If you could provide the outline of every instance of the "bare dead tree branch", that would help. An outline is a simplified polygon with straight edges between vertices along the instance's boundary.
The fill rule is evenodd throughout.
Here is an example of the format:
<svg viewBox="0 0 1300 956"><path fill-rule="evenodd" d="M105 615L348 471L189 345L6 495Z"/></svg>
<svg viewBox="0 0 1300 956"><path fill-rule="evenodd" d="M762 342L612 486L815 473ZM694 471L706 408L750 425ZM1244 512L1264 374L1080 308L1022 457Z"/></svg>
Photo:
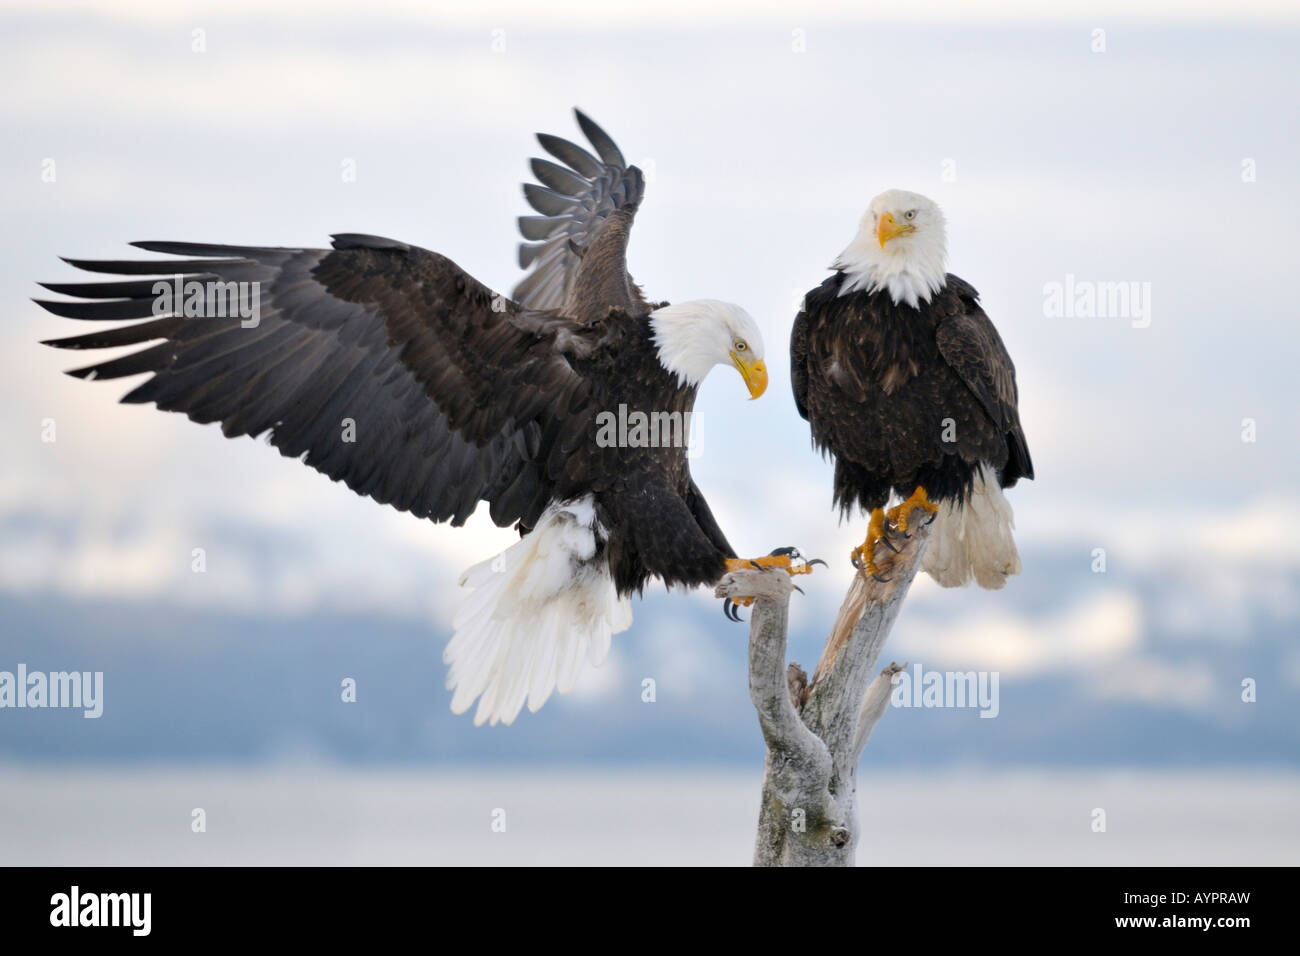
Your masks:
<svg viewBox="0 0 1300 956"><path fill-rule="evenodd" d="M750 691L767 749L754 863L758 866L852 866L857 842L856 769L865 742L888 707L893 675L903 668L892 663L877 674L875 665L918 568L930 533L924 523L905 538L892 540L897 553L882 544L875 555L883 582L860 573L854 577L810 682L798 664L786 665L788 607L792 585L785 571L757 569L727 573L716 588L718 597L754 597L749 648Z"/></svg>

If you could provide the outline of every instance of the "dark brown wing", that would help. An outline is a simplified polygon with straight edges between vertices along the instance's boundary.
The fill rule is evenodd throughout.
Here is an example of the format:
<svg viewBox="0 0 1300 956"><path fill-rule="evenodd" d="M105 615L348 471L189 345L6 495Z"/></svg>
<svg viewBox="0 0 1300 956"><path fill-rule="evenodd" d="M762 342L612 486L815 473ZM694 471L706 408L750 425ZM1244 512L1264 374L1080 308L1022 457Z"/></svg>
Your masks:
<svg viewBox="0 0 1300 956"><path fill-rule="evenodd" d="M1018 391L1013 363L997 330L979 305L976 291L961 279L949 275L948 285L960 298L964 311L946 317L937 325L936 338L939 350L944 359L975 396L995 426L1006 439L1008 458L1002 477L1004 487L1010 487L1021 477L1034 478L1033 467L1018 414Z"/></svg>
<svg viewBox="0 0 1300 956"><path fill-rule="evenodd" d="M807 315L805 310L801 308L793 324L790 343L791 363L791 382L797 410L803 419L808 420L808 366Z"/></svg>
<svg viewBox="0 0 1300 956"><path fill-rule="evenodd" d="M580 110L574 110L578 122L597 156L565 139L541 133L537 138L544 149L564 165L535 157L530 164L539 183L524 184L525 198L540 215L519 218L519 228L526 241L519 246L519 266L532 270L513 289L513 299L526 309L561 311L584 322L599 320L612 308L632 314L644 314L651 309L626 270L626 250L631 226L644 191L644 179L638 167L628 165L612 139Z"/></svg>
<svg viewBox="0 0 1300 956"><path fill-rule="evenodd" d="M54 292L81 297L78 301L42 301L55 314L85 320L145 320L46 343L60 348L88 349L145 344L138 352L70 372L83 379L153 373L122 400L184 413L197 422L220 422L226 436L269 434L272 445L364 495L432 520L463 524L480 500L489 501L495 522L531 526L573 466L568 453L585 434L589 383L574 371L569 357L584 346L569 322L530 312L488 289L440 254L390 240L352 234L335 236L332 250L229 246L160 242L135 243L140 249L198 258L147 261L68 261L88 271L135 277L105 282L45 285ZM186 297L202 317L184 317L184 308L158 307L174 274L203 283L196 298ZM208 283L244 283L245 305L258 304L257 321L235 314L228 287Z"/></svg>

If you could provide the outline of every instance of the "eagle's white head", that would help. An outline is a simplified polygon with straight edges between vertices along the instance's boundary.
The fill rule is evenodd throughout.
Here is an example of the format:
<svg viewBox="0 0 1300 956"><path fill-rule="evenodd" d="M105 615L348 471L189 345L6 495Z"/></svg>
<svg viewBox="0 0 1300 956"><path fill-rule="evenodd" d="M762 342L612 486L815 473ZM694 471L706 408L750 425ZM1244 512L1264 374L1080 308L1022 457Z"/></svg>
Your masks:
<svg viewBox="0 0 1300 956"><path fill-rule="evenodd" d="M840 296L862 288L870 292L886 288L895 304L904 302L914 307L929 300L946 282L946 232L944 216L936 203L922 195L904 190L889 190L875 197L863 217L857 235L835 261L834 267L846 273Z"/></svg>
<svg viewBox="0 0 1300 956"><path fill-rule="evenodd" d="M765 391L768 381L761 333L753 318L739 306L715 300L703 299L678 303L655 310L650 316L650 323L660 365L677 377L679 386L698 386L715 365L733 365L743 377L752 398L757 398Z"/></svg>

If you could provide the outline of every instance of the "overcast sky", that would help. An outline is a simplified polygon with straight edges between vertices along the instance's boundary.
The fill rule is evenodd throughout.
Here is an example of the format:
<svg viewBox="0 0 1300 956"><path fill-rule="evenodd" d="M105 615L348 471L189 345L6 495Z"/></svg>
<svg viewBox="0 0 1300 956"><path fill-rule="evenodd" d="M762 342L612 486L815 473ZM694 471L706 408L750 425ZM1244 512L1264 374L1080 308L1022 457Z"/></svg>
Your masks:
<svg viewBox="0 0 1300 956"><path fill-rule="evenodd" d="M56 256L124 257L128 240L163 239L317 246L344 230L391 236L443 252L486 283L506 291L517 279L514 217L528 212L519 191L537 130L578 138L569 108L579 104L609 131L650 182L630 248L632 273L655 299L722 298L744 304L763 327L773 385L753 404L736 374L719 368L697 405L704 452L691 466L733 544L745 554L791 543L832 561L808 603L828 618L848 579L847 550L862 537L862 521L839 527L830 509L830 467L813 456L789 393L786 341L798 296L821 281L873 195L893 186L921 191L941 203L949 222L950 269L977 286L1018 367L1023 420L1039 478L1011 492L1023 551L1064 555L1087 574L1096 547L1123 563L1207 574L1203 613L1251 595L1262 575L1300 569L1295 358L1300 349L1293 281L1298 246L1297 35L1292 4L1234 3L1228 23L1213 4L1055 4L1010 4L983 18L964 5L908 4L906 16L869 6L669 3L638 10L606 3L480 4L472 14L431 5L321 5L10 2L0 17L0 196L5 212L0 286L9 314L0 328L0 523L0 588L281 610L336 606L429 615L432 641L446 636L457 571L513 540L478 515L469 529L436 528L365 501L264 446L143 407L114 404L131 382L81 383L58 373L84 363L36 342L79 330L30 303L38 281L78 279ZM1148 596L1123 584L1045 597L1040 619L1023 619L996 594L952 596L923 582L915 601L967 610L955 630L914 632L919 647L952 641L998 665L1141 657ZM1150 309L1138 316L1051 316L1046 289L1065 281L1136 283ZM211 572L196 582L189 553L206 546ZM58 441L40 440L50 418Z"/></svg>

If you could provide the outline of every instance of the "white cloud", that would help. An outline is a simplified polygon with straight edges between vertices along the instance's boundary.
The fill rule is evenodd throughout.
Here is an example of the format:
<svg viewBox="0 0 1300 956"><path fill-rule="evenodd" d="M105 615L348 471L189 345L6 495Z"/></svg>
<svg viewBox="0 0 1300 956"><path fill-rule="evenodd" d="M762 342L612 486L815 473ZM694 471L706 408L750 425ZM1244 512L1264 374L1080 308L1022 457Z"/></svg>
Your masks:
<svg viewBox="0 0 1300 956"><path fill-rule="evenodd" d="M1033 546L1057 546L1077 542L1084 557L1097 547L1106 549L1108 570L1121 570L1126 562L1144 569L1173 566L1196 571L1212 588L1239 569L1300 568L1300 503L1281 495L1270 493L1245 500L1189 503L1163 501L1160 496L1138 495L1100 513L1077 499L1052 502L1036 497L1032 512L1028 510L1018 522L1019 540Z"/></svg>
<svg viewBox="0 0 1300 956"><path fill-rule="evenodd" d="M1215 677L1211 665L1204 661L1173 662L1146 656L1135 656L1119 665L1107 667L1087 682L1088 691L1097 699L1133 701L1156 705L1174 705L1202 714L1206 714L1206 705L1211 702L1215 688Z"/></svg>
<svg viewBox="0 0 1300 956"><path fill-rule="evenodd" d="M1011 678L1026 678L1084 668L1108 667L1128 656L1140 646L1143 634L1142 605L1136 595L1121 591L1109 591L1054 613L1034 618L1002 608L966 617L941 620L909 618L899 630L898 654L920 658L929 666L948 664L998 671Z"/></svg>
<svg viewBox="0 0 1300 956"><path fill-rule="evenodd" d="M378 129L396 130L416 119L423 124L480 122L495 109L509 107L519 86L526 82L529 57L493 57L487 49L458 48L429 50L403 44L395 48L353 51L327 65L305 39L290 37L271 54L213 29L208 54L190 53L188 32L176 34L174 48L160 51L163 62L142 60L132 47L106 45L96 36L40 35L17 47L2 72L12 79L12 93L2 107L9 118L37 118L72 107L137 123L144 119L138 105L147 102L154 115L168 115L170 122L213 134L224 121L228 138L239 140L267 129L333 129L340 116L348 117L350 135ZM96 196L94 189L124 185L127 171L99 163L64 179ZM219 115L191 110L192 104L210 99L216 91L229 108ZM473 89L474 97L429 98L428 89ZM76 76L52 75L46 66L52 62L78 63ZM113 76L113 83L87 86L79 78L89 75Z"/></svg>
<svg viewBox="0 0 1300 956"><path fill-rule="evenodd" d="M1135 593L1111 590L1081 600L1064 609L1036 616L1003 609L968 617L953 613L941 620L908 618L899 630L897 658L922 659L926 666L997 671L1004 679L1020 681L1053 677L1070 679L1097 700L1118 700L1182 708L1201 713L1214 702L1216 680L1211 662L1205 658L1171 659L1150 646L1144 606Z"/></svg>

